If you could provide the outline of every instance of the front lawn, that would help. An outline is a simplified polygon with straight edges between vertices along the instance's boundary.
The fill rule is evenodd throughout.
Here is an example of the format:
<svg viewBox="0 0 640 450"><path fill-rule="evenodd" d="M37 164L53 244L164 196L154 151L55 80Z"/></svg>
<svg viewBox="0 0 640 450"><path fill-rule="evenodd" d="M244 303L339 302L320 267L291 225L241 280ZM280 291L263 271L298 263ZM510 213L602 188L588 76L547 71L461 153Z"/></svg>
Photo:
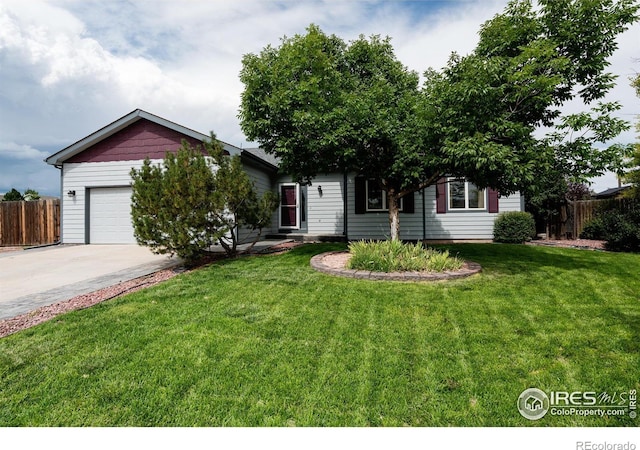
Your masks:
<svg viewBox="0 0 640 450"><path fill-rule="evenodd" d="M496 244L447 245L451 253L482 264L484 273L465 280L431 283L377 282L333 277L313 271L308 262L315 253L342 248L338 243L302 246L284 255L243 258L226 261L175 278L160 285L59 318L0 340L0 426L567 426L638 426L640 418L547 416L535 422L523 418L516 409L517 398L525 388L536 387L546 391L590 391L616 393L639 389L640 343L640 255Z"/></svg>

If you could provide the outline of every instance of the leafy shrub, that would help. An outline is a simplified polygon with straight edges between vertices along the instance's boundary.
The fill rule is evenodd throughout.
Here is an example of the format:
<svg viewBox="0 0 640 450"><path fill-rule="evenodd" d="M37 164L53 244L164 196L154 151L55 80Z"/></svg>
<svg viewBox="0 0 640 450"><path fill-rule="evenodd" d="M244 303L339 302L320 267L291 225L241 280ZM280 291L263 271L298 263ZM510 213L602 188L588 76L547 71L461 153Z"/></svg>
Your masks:
<svg viewBox="0 0 640 450"><path fill-rule="evenodd" d="M612 219L612 224L605 237L606 237L605 248L612 251L631 252L640 252L640 225L634 223L628 220L628 218L623 215L618 213L617 215L611 215Z"/></svg>
<svg viewBox="0 0 640 450"><path fill-rule="evenodd" d="M2 200L5 201L23 201L24 199L23 195L18 191L14 188L13 187L10 191L5 194Z"/></svg>
<svg viewBox="0 0 640 450"><path fill-rule="evenodd" d="M640 252L640 202L635 203L630 203L627 208L620 209L612 206L611 209L604 209L598 212L596 216L588 222L580 235L581 238L588 239L602 239L606 241L605 248L611 251Z"/></svg>
<svg viewBox="0 0 640 450"><path fill-rule="evenodd" d="M588 239L601 240L605 239L605 227L604 222L600 216L596 216L587 222L579 236L582 239Z"/></svg>
<svg viewBox="0 0 640 450"><path fill-rule="evenodd" d="M396 240L389 241L360 241L352 242L349 246L349 250L352 255L347 267L352 269L382 272L411 271L419 271L440 272L448 270L456 270L462 268L463 262L456 257L450 256L448 251L439 251L435 249L424 247L421 243L413 244L405 244Z"/></svg>
<svg viewBox="0 0 640 450"><path fill-rule="evenodd" d="M624 212L612 210L601 213L601 219L604 224L604 229L605 248L612 251L635 252L640 252L640 210L632 210Z"/></svg>
<svg viewBox="0 0 640 450"><path fill-rule="evenodd" d="M494 223L494 241L496 242L520 244L530 240L535 236L535 222L533 217L530 213L513 211L499 214Z"/></svg>

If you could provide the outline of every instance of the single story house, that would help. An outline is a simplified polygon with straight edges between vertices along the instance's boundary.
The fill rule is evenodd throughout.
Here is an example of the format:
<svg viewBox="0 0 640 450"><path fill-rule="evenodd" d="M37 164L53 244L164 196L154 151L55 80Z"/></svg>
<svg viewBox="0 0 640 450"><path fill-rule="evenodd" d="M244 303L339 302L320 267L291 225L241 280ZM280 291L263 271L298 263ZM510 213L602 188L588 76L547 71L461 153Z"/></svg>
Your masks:
<svg viewBox="0 0 640 450"><path fill-rule="evenodd" d="M167 152L176 151L184 139L195 147L210 137L139 109L138 109L48 157L45 161L60 170L61 208L61 242L66 243L135 243L130 215L131 181L131 168L140 168L146 157L159 164ZM225 151L230 155L240 155L244 168L254 181L259 194L270 189L279 193L281 202L269 228L263 230L263 235L286 236L309 240L344 240L386 238L389 233L386 197L376 182L354 173L321 175L315 178L312 185L303 185L293 182L289 176L278 171L278 160L259 149L243 149L223 142ZM500 211L524 211L523 199L518 193L507 197L489 189L479 190L471 183L461 180L443 178L436 184L402 199L400 217L401 229L400 238L408 240L492 240L494 219Z"/></svg>

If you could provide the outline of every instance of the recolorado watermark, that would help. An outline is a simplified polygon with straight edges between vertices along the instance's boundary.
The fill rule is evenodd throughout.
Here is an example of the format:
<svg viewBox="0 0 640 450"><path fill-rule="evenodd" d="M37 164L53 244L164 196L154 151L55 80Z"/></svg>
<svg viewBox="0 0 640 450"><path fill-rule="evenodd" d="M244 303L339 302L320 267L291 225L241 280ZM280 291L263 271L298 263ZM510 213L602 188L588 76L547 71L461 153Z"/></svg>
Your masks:
<svg viewBox="0 0 640 450"><path fill-rule="evenodd" d="M529 388L522 392L519 397L517 403L518 410L522 416L530 420L539 420L548 414L556 416L609 417L613 416L635 418L637 417L637 391L633 389L621 392L570 391L552 391L548 393L536 388ZM613 450L614 448L594 448L588 450Z"/></svg>
<svg viewBox="0 0 640 450"><path fill-rule="evenodd" d="M636 444L629 441L624 443L599 442L583 441L577 441L576 444L576 450L636 450Z"/></svg>

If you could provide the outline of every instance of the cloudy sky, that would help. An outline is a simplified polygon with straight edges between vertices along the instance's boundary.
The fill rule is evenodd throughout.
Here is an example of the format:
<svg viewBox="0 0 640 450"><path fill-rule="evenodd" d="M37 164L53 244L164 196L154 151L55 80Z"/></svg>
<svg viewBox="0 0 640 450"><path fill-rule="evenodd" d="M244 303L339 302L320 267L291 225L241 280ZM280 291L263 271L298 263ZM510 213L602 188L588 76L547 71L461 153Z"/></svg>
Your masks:
<svg viewBox="0 0 640 450"><path fill-rule="evenodd" d="M452 50L464 54L474 49L480 24L502 10L506 0L432 0L394 1L340 0L108 0L1 0L0 5L0 194L14 187L20 190L32 188L49 195L59 195L59 171L43 162L45 158L137 108L142 109L206 134L212 130L224 141L239 146L248 144L240 129L237 116L242 86L238 78L243 54L259 52L267 44L277 45L282 36L303 33L307 25L316 22L326 33L334 33L349 41L361 34L390 35L399 60L420 73L429 67L442 68ZM631 122L640 111L640 101L629 86L628 77L640 71L640 25L636 25L619 38L620 50L613 56L611 71L619 75L618 85L609 97L625 105L620 115ZM597 191L613 186L616 179L609 177L593 186ZM635 133L630 131L619 138L618 142L633 142Z"/></svg>

